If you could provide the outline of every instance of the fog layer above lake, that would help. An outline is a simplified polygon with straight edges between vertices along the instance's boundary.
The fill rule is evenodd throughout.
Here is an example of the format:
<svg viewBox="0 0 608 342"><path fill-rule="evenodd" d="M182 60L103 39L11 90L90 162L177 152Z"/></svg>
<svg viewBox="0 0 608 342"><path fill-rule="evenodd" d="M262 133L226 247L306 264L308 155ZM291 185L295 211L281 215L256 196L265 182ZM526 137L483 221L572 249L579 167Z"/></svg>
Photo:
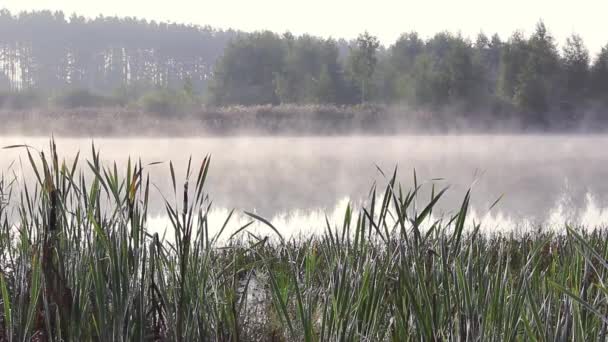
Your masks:
<svg viewBox="0 0 608 342"><path fill-rule="evenodd" d="M608 214L603 209L608 205L608 149L608 136L552 136L403 136L381 137L251 137L180 139L94 139L95 146L101 151L101 158L108 165L116 161L119 167L125 165L129 157L141 160L144 166L154 162L166 162L145 167L150 174L151 180L169 199L173 199L168 161L174 163L179 184L183 181L189 156L197 166L206 154L211 154L212 160L207 191L215 208L222 212L234 208L241 211L252 211L285 225L295 224L305 231L305 225L322 225L325 214L339 216L347 202L359 203L367 197L374 182L382 189L387 180L377 169L381 169L389 176L397 165L400 182L411 188L415 169L419 183L429 183L433 178L437 188L449 185L450 189L439 205L446 212L457 209L467 189L472 188L472 210L475 218L489 225L511 229L521 225L558 224L562 221L592 225L608 225ZM27 178L30 167L24 149L1 150L0 168L4 173L14 161L12 169ZM81 150L82 157L90 158L92 139L71 139L57 138L58 153L69 161ZM0 137L0 145L28 144L38 149L48 150L48 138L14 137ZM153 189L151 213L152 217L163 217L162 196L155 196ZM423 189L424 199L430 197L430 184ZM488 208L502 195L499 203L488 215ZM19 159L26 172L21 172Z"/></svg>

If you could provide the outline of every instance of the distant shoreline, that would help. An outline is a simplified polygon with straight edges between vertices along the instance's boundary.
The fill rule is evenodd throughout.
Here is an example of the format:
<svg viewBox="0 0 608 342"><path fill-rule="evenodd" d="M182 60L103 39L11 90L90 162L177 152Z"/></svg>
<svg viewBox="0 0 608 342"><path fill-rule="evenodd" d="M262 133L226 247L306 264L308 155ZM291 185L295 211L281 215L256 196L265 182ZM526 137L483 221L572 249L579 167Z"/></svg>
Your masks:
<svg viewBox="0 0 608 342"><path fill-rule="evenodd" d="M0 110L0 135L41 136L85 137L91 136L138 137L187 137L208 136L212 137L231 136L337 136L360 135L364 136L435 135L497 135L542 134L608 134L608 122L604 113L578 113L570 115L566 122L539 123L535 122L523 122L524 115L501 115L492 113L468 115L461 110L447 110L437 111L414 109L402 106L367 105L363 106L291 105L268 106L241 106L214 108L205 107L184 113L149 113L141 110L121 107L77 108L73 109L51 108L20 110Z"/></svg>

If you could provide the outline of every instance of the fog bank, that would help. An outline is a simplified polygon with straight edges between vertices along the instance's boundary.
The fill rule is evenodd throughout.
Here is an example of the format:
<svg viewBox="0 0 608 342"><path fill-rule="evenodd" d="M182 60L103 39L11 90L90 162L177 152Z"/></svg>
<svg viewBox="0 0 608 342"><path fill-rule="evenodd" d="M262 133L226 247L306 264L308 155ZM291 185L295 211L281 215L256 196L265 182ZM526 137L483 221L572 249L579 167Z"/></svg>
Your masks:
<svg viewBox="0 0 608 342"><path fill-rule="evenodd" d="M257 135L316 136L350 135L486 134L583 133L605 133L608 129L608 116L602 109L580 112L565 112L552 114L563 118L555 121L532 120L524 114L515 114L469 111L455 107L441 110L433 109L414 109L404 106L367 105L360 106L298 105L287 105L271 106L261 106L203 107L183 113L154 113L120 107L83 108L68 109L54 108L19 110L0 110L0 119L4 123L0 128L0 135L47 136L52 135L70 137L110 136L117 137L177 137Z"/></svg>

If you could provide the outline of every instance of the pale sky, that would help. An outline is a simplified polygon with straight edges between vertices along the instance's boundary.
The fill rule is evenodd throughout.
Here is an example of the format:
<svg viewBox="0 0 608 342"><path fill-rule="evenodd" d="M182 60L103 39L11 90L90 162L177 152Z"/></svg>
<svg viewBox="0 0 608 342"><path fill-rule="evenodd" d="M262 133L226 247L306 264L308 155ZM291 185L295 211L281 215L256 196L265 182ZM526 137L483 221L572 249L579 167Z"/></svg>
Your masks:
<svg viewBox="0 0 608 342"><path fill-rule="evenodd" d="M560 44L573 32L580 34L593 54L608 43L608 0L416 0L377 0L371 1L349 0L307 0L303 1L275 0L113 0L94 1L88 0L0 0L0 8L7 8L13 12L36 9L62 10L67 14L75 13L90 17L100 15L136 16L140 18L214 26L220 28L232 28L248 31L267 29L277 32L290 31L295 34L308 33L325 37L345 38L350 39L365 30L376 35L387 45L391 45L401 33L414 30L426 37L443 30L458 32L473 38L481 31L490 34L496 32L503 38L510 36L517 28L529 34L538 20L542 19Z"/></svg>

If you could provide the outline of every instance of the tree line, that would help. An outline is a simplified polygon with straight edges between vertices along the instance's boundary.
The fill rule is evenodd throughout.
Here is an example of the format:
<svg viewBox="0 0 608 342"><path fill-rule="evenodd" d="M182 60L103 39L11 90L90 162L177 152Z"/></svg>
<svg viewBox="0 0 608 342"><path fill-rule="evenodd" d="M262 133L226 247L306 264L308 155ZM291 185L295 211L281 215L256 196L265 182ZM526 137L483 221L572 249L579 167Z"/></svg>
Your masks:
<svg viewBox="0 0 608 342"><path fill-rule="evenodd" d="M405 33L389 46L383 46L376 37L366 32L353 41L327 39L306 35L278 34L266 31L250 33L196 26L151 22L129 18L102 17L87 19L73 15L68 20L62 12L33 12L14 15L4 9L0 14L0 88L6 91L21 91L29 89L84 89L105 94L118 91L127 97L142 96L133 89L180 90L180 97L185 94L215 106L277 104L393 104L435 109L458 107L463 112L475 113L480 111L503 115L517 112L541 123L563 115L565 119L584 111L604 109L608 104L608 44L595 56L591 56L581 37L573 33L560 47L543 22L539 22L529 37L518 30L507 38L481 33L474 39L449 32L440 32L425 40L415 32Z"/></svg>
<svg viewBox="0 0 608 342"><path fill-rule="evenodd" d="M268 32L256 33L238 38L230 43L218 63L209 87L210 101L215 104L316 103L350 104L363 103L404 104L434 109L457 106L465 111L489 110L496 114L513 112L534 114L555 113L571 115L582 110L602 108L608 104L608 45L593 59L581 37L575 34L569 36L561 50L543 23L539 22L529 38L518 31L504 41L496 34L490 37L481 32L474 40L447 32L441 32L424 41L416 32L404 34L388 48L383 47L374 36L364 33L351 43L347 55L340 56L338 42L304 35L297 38L287 34L281 36ZM537 114L534 119L541 121L552 118Z"/></svg>
<svg viewBox="0 0 608 342"><path fill-rule="evenodd" d="M213 67L229 41L239 34L234 30L218 30L208 27L141 20L136 18L99 17L90 19L75 15L68 17L62 12L41 11L33 12L24 12L14 15L7 10L0 10L0 89L7 91L34 89L83 88L102 93L109 93L126 86L157 87L170 88L181 87L186 79L198 89L203 89L211 75Z"/></svg>

